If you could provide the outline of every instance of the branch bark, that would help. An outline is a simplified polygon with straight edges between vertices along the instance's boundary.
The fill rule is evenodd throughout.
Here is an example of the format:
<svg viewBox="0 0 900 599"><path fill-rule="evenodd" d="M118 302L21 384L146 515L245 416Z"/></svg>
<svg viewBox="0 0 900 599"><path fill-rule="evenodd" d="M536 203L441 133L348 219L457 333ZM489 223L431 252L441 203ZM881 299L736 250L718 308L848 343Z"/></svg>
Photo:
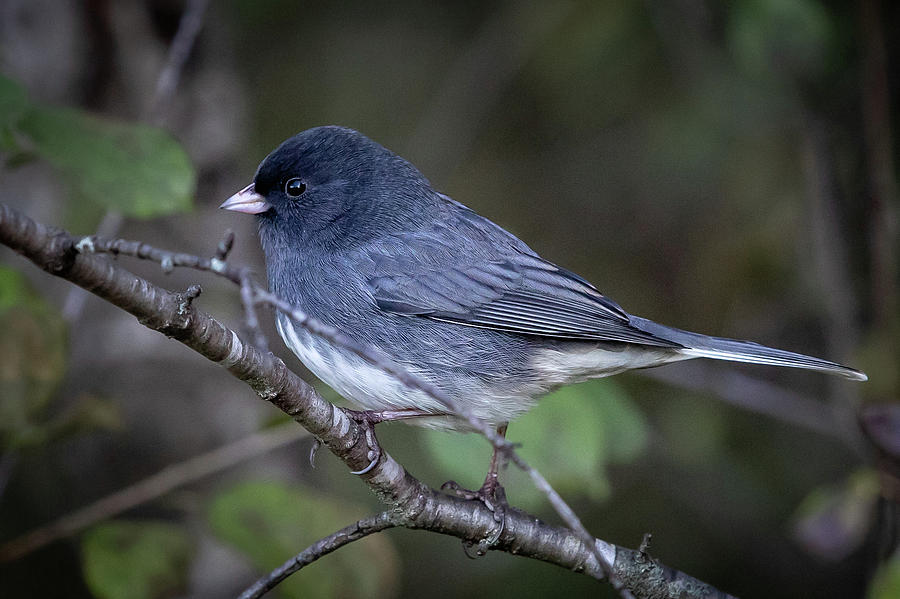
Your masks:
<svg viewBox="0 0 900 599"><path fill-rule="evenodd" d="M310 385L291 372L279 358L242 341L238 334L191 304L197 290L177 294L161 288L98 255L75 251L76 240L65 231L37 223L18 211L0 203L0 242L20 253L47 272L74 283L136 316L140 323L178 341L228 370L232 375L247 383L260 397L281 409L315 436L352 470L363 470L370 462L364 429L339 408L324 400ZM606 566L637 597L730 597L709 585L661 564L644 553L616 546L596 538L590 548L570 529L545 523L518 509L508 509L505 528L493 549L538 559L603 580ZM399 526L447 534L474 544L495 529L493 515L480 502L468 501L435 491L412 476L383 449L378 463L360 477L390 509ZM603 556L607 564L598 563L596 552Z"/></svg>

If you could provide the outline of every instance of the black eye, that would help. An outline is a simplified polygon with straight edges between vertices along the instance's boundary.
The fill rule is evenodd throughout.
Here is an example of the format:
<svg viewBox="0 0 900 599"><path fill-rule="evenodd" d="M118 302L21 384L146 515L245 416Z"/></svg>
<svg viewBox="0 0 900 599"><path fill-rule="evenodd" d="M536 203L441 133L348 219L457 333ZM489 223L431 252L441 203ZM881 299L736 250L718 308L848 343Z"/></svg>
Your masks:
<svg viewBox="0 0 900 599"><path fill-rule="evenodd" d="M286 182L284 187L285 193L289 196L293 197L297 197L304 193L306 189L306 184L302 182L300 178L292 178Z"/></svg>

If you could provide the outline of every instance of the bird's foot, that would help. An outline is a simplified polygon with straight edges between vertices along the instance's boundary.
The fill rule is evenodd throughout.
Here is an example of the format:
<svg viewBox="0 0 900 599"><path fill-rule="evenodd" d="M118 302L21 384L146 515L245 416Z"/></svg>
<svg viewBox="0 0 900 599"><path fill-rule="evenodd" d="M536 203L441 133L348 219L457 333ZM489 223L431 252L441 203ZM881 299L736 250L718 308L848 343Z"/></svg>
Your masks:
<svg viewBox="0 0 900 599"><path fill-rule="evenodd" d="M500 483L496 472L489 472L481 488L473 491L463 488L454 481L447 481L441 486L441 490L447 491L456 496L468 500L478 500L492 513L495 525L488 535L476 543L466 542L463 547L467 556L473 559L484 556L491 547L496 544L505 529L506 512L509 505L507 501L504 488Z"/></svg>
<svg viewBox="0 0 900 599"><path fill-rule="evenodd" d="M509 505L506 498L505 491L499 481L499 473L506 465L506 459L502 451L495 446L487 475L481 488L476 491L466 490L454 481L448 481L441 486L442 490L449 491L459 497L469 500L478 500L490 511L496 524L493 530L484 538L477 543L464 542L464 550L469 558L483 557L491 547L497 543L505 528L506 512ZM505 438L507 430L507 422L497 426L497 434L501 437ZM470 552L474 545L474 555Z"/></svg>
<svg viewBox="0 0 900 599"><path fill-rule="evenodd" d="M463 488L456 482L452 480L446 482L441 486L441 490L448 491L452 494L463 499L470 500L477 500L483 503L488 510L495 514L506 506L508 506L505 495L505 491L496 476L489 476L486 479L482 487L477 490L471 490Z"/></svg>
<svg viewBox="0 0 900 599"><path fill-rule="evenodd" d="M363 411L344 409L346 415L360 425L364 432L367 450L366 456L370 463L364 468L350 472L356 475L363 475L371 471L378 463L382 455L382 451L375 437L374 426L380 423L429 416L434 416L434 413L411 409L407 410L363 410Z"/></svg>

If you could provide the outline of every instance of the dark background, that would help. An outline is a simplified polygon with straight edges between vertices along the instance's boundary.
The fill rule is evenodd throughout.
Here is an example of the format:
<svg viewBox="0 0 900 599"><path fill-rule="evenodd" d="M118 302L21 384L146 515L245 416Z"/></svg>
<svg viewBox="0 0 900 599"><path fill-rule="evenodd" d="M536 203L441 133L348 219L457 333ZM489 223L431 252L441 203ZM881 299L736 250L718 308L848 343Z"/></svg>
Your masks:
<svg viewBox="0 0 900 599"><path fill-rule="evenodd" d="M612 388L638 417L625 429L610 417L608 444L642 438L624 457L606 459L561 487L591 532L608 541L636 548L644 532L653 532L653 556L731 593L746 597L864 597L890 524L879 518L872 454L856 427L859 406L897 399L897 194L892 121L896 119L899 8L893 2L742 1L400 2L307 3L278 0L213 2L162 124L185 146L198 172L195 210L152 220L124 219L116 234L168 248L209 255L226 227L238 232L232 260L264 270L252 219L216 210L221 201L250 181L257 163L284 138L314 125L342 124L359 130L414 162L436 187L504 226L549 259L586 277L633 313L686 329L758 341L847 363L867 371L871 381L861 385L794 370L695 362L617 377ZM247 388L209 363L93 297L68 325L65 374L51 405L60 410L85 394L115 406L116 427L93 427L5 455L0 538L7 540L177 462L253 433L278 417ZM0 71L23 84L33 99L134 121L146 118L148 101L183 9L182 2L5 0L0 7ZM123 515L130 520L157 519L183 525L197 543L179 597L233 596L260 573L242 553L209 530L204 509L216 494L242 480L285 481L363 506L356 518L379 509L376 500L332 458L320 455L317 471L307 466L307 440L204 479ZM357 588L356 596L613 596L609 588L558 568L504 554L468 561L454 539L405 530L386 533L393 587ZM0 198L38 219L85 234L95 231L104 213L74 197L50 166L35 162L3 168ZM0 591L7 596L88 596L77 535L0 567ZM212 277L184 271L164 277L155 266L123 260L123 264L174 290L201 282L200 306L238 327L242 316L236 290ZM436 486L452 475L426 450L430 433L395 425L379 432L384 445L416 475ZM2 262L22 272L50 304L63 310L72 288L37 271L5 249ZM487 448L473 437L459 437L484 457L463 483L475 485L487 463ZM263 315L273 350L304 372L275 336L269 312ZM509 500L528 495L527 481L510 474ZM555 456L564 472L567 454L525 444L526 451ZM537 500L529 507L554 522L550 508ZM561 397L553 411L575 410Z"/></svg>

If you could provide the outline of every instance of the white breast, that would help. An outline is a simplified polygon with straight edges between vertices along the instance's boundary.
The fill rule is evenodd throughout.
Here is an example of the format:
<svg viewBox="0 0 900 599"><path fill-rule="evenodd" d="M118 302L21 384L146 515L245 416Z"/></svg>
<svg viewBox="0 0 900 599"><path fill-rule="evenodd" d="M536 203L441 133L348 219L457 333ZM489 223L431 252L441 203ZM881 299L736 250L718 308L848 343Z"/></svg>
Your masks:
<svg viewBox="0 0 900 599"><path fill-rule="evenodd" d="M279 316L276 324L282 338L288 346L310 371L344 397L366 409L379 410L413 408L430 410L429 399L415 396L417 392L409 391L393 377L368 363L361 358L344 349L336 348L330 343L289 322L286 318ZM439 406L433 406L434 411L440 411Z"/></svg>

